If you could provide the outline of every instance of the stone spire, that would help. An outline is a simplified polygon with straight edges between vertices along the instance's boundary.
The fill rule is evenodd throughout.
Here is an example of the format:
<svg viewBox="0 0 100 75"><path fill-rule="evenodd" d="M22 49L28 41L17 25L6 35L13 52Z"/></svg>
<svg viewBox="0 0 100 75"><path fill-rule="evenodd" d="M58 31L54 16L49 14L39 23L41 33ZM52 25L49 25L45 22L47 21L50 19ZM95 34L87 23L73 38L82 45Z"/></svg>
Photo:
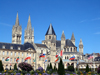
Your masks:
<svg viewBox="0 0 100 75"><path fill-rule="evenodd" d="M51 23L46 33L46 35L56 35L54 30L52 26L52 25Z"/></svg>
<svg viewBox="0 0 100 75"><path fill-rule="evenodd" d="M82 39L80 39L80 41L79 45L83 45Z"/></svg>
<svg viewBox="0 0 100 75"><path fill-rule="evenodd" d="M18 12L17 13L16 19L15 26L19 26L19 23Z"/></svg>
<svg viewBox="0 0 100 75"><path fill-rule="evenodd" d="M65 39L65 36L64 31L62 31L62 36L60 37Z"/></svg>
<svg viewBox="0 0 100 75"><path fill-rule="evenodd" d="M34 27L32 30L31 22L30 15L29 15L27 27L25 30L24 39L24 43L29 42L30 43L34 43Z"/></svg>
<svg viewBox="0 0 100 75"><path fill-rule="evenodd" d="M71 40L75 40L74 33L72 33L72 35Z"/></svg>
<svg viewBox="0 0 100 75"><path fill-rule="evenodd" d="M31 22L30 15L29 15L27 27L27 30L30 30L31 28Z"/></svg>

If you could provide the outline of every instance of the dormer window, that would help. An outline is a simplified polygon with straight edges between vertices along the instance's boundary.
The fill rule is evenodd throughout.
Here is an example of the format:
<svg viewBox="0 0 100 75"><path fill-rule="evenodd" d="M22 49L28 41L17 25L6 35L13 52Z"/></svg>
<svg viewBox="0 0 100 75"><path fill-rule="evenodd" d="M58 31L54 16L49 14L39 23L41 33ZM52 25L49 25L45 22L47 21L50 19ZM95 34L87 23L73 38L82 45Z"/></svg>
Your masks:
<svg viewBox="0 0 100 75"><path fill-rule="evenodd" d="M3 44L2 48L5 49L5 46Z"/></svg>
<svg viewBox="0 0 100 75"><path fill-rule="evenodd" d="M18 50L20 50L20 47L18 47Z"/></svg>
<svg viewBox="0 0 100 75"><path fill-rule="evenodd" d="M11 46L10 49L13 49L13 46Z"/></svg>
<svg viewBox="0 0 100 75"><path fill-rule="evenodd" d="M66 52L66 48L64 48L64 52Z"/></svg>

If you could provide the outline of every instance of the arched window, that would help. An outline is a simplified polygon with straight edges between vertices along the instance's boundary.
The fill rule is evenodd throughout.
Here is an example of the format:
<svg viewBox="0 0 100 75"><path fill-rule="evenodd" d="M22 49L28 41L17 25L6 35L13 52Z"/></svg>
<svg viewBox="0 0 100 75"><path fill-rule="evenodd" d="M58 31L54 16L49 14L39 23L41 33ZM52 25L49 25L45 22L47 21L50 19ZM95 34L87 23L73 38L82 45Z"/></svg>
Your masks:
<svg viewBox="0 0 100 75"><path fill-rule="evenodd" d="M71 51L72 53L72 49L71 47Z"/></svg>
<svg viewBox="0 0 100 75"><path fill-rule="evenodd" d="M69 52L69 48L67 48L67 52Z"/></svg>
<svg viewBox="0 0 100 75"><path fill-rule="evenodd" d="M68 57L67 55L67 59L70 59Z"/></svg>
<svg viewBox="0 0 100 75"><path fill-rule="evenodd" d="M75 48L74 47L74 52L76 52Z"/></svg>
<svg viewBox="0 0 100 75"><path fill-rule="evenodd" d="M65 58L66 60L66 55Z"/></svg>
<svg viewBox="0 0 100 75"><path fill-rule="evenodd" d="M66 52L66 48L64 48L64 52Z"/></svg>
<svg viewBox="0 0 100 75"><path fill-rule="evenodd" d="M49 39L51 39L51 36L49 36Z"/></svg>

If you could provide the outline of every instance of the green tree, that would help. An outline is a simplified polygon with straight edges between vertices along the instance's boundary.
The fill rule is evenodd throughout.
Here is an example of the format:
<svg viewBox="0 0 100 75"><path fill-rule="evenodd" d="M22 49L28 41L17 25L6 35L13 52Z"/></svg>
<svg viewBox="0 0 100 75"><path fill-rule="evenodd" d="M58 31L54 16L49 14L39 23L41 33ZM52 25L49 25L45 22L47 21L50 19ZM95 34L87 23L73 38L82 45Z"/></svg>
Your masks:
<svg viewBox="0 0 100 75"><path fill-rule="evenodd" d="M15 70L17 70L17 64L15 62L14 69Z"/></svg>
<svg viewBox="0 0 100 75"><path fill-rule="evenodd" d="M50 69L52 69L52 64L50 62Z"/></svg>
<svg viewBox="0 0 100 75"><path fill-rule="evenodd" d="M86 67L86 72L90 72L89 71L88 63Z"/></svg>
<svg viewBox="0 0 100 75"><path fill-rule="evenodd" d="M46 71L50 70L50 67L48 63L46 70Z"/></svg>
<svg viewBox="0 0 100 75"><path fill-rule="evenodd" d="M3 65L1 59L0 62L0 72L4 71Z"/></svg>
<svg viewBox="0 0 100 75"><path fill-rule="evenodd" d="M61 58L60 57L60 61L58 65L58 71L57 71L59 75L65 75L64 65Z"/></svg>

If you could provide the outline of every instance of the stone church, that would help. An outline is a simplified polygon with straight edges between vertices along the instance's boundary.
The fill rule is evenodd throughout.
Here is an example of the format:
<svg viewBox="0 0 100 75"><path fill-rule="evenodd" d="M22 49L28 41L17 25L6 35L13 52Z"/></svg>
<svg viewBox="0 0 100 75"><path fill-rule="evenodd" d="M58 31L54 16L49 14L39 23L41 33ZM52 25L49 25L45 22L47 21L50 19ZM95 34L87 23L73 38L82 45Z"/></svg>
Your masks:
<svg viewBox="0 0 100 75"><path fill-rule="evenodd" d="M54 66L55 65L58 69L58 65L59 61L55 62L55 61L57 58L55 57L57 53L58 54L61 50L63 50L63 54L62 58L63 60L64 66L66 69L68 65L74 65L72 66L77 67L77 61L82 60L84 60L84 61L79 61L83 63L84 63L85 60L86 58L83 54L83 46L82 39L80 39L79 46L79 52L77 51L77 47L75 45L75 40L74 33L72 33L71 39L66 39L64 32L65 31L62 31L61 38L61 40L57 40L57 36L52 25L53 24L50 24L45 35L45 40L42 41L42 44L36 43L34 43L34 29L32 29L30 14L29 16L27 26L25 30L24 37L24 44L21 44L22 38L22 28L19 23L18 12L17 15L15 24L12 29L12 43L8 43L0 42L0 60L2 60L4 68L8 68L9 70L10 66L13 70L14 66L15 62L16 64L16 58L19 57L19 61L18 64L25 61L23 60L29 55L31 55L31 59L27 60L26 62L30 64L31 64L34 69L38 69L39 66L43 67L45 70L47 66L51 61L53 68ZM42 54L43 53L47 55L45 55L47 58L47 62L44 63L45 58L39 58L40 54ZM75 56L75 60L71 61L68 59L74 55ZM9 61L5 61L5 60L8 56L10 59ZM33 61L36 59L36 62Z"/></svg>

